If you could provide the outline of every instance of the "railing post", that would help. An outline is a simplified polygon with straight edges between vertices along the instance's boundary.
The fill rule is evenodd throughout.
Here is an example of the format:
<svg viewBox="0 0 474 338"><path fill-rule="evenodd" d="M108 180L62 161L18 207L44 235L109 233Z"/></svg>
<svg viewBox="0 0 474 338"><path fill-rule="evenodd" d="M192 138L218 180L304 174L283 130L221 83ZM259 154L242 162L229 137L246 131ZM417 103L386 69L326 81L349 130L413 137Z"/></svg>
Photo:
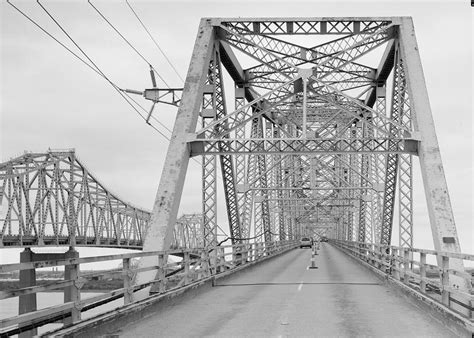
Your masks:
<svg viewBox="0 0 474 338"><path fill-rule="evenodd" d="M375 244L371 243L370 246L372 266L378 267L378 262L376 260L378 259L377 254L378 256L378 248Z"/></svg>
<svg viewBox="0 0 474 338"><path fill-rule="evenodd" d="M241 247L237 246L232 246L232 259L235 265L239 265L240 263L241 251Z"/></svg>
<svg viewBox="0 0 474 338"><path fill-rule="evenodd" d="M240 265L242 265L246 263L246 257L245 259L244 248L245 250L244 244L239 244L239 253L240 251L239 257Z"/></svg>
<svg viewBox="0 0 474 338"><path fill-rule="evenodd" d="M220 272L224 272L225 270L225 262L226 264L225 255L225 251L223 247L219 247L219 258Z"/></svg>
<svg viewBox="0 0 474 338"><path fill-rule="evenodd" d="M239 250L241 250L241 254L243 262L246 263L248 262L248 258L249 254L248 253L248 249L247 245L246 245L242 243L241 245L242 245L241 249Z"/></svg>
<svg viewBox="0 0 474 338"><path fill-rule="evenodd" d="M400 280L400 277L401 263L399 260L399 249L397 248L392 248L392 262L390 265L394 267L393 271L393 275L395 279Z"/></svg>
<svg viewBox="0 0 474 338"><path fill-rule="evenodd" d="M409 277L408 273L410 262L410 258L409 251L407 248L403 248L403 262L404 266L403 271L404 284L408 285L409 283Z"/></svg>
<svg viewBox="0 0 474 338"><path fill-rule="evenodd" d="M64 293L64 302L74 302L74 305L71 311L71 318L63 320L65 325L66 325L80 321L81 317L80 296L80 289L83 283L79 281L79 264L71 264L65 266L65 280L70 280L74 283L70 286L65 288ZM78 258L80 254L71 246L65 254L65 259Z"/></svg>
<svg viewBox="0 0 474 338"><path fill-rule="evenodd" d="M442 292L441 290L442 302L443 304L449 307L450 303L450 294L448 290L445 288L449 287L449 257L445 256L442 256L441 265L441 270L442 268L441 274Z"/></svg>
<svg viewBox="0 0 474 338"><path fill-rule="evenodd" d="M184 276L183 281L184 279L184 285L185 285L189 284L190 280L189 271L190 273L190 255L189 251L185 251L183 256L184 268Z"/></svg>
<svg viewBox="0 0 474 338"><path fill-rule="evenodd" d="M205 277L209 276L209 268L208 257L208 253L207 249L203 249L202 253L201 254L201 266L203 273L203 277Z"/></svg>
<svg viewBox="0 0 474 338"><path fill-rule="evenodd" d="M395 264L391 258L391 247L389 246L385 246L383 247L382 248L382 252L383 266L385 270L386 273L390 275L392 274L392 271L395 271L394 267L395 265L393 264Z"/></svg>
<svg viewBox="0 0 474 338"><path fill-rule="evenodd" d="M208 263L208 275L212 275L217 273L217 253L215 247L211 252L207 251Z"/></svg>
<svg viewBox="0 0 474 338"><path fill-rule="evenodd" d="M37 310L37 299L36 292L32 294L24 295L19 296L19 314L22 314L35 311ZM36 273L35 269L25 269L19 271L19 284L20 288L36 286ZM33 257L34 255L30 248L25 248L23 252L20 253L20 262L23 263L30 262L34 261ZM20 338L27 337L31 337L36 336L37 332L37 328L20 333L19 336Z"/></svg>
<svg viewBox="0 0 474 338"><path fill-rule="evenodd" d="M426 277L426 253L421 252L420 255L420 290L422 293L426 293L426 281L424 280Z"/></svg>
<svg viewBox="0 0 474 338"><path fill-rule="evenodd" d="M133 293L131 289L132 279L130 268L130 258L124 258L123 261L123 266L122 275L123 279L124 297L124 304L126 305L132 302L133 300Z"/></svg>
<svg viewBox="0 0 474 338"><path fill-rule="evenodd" d="M382 261L383 263L382 257L383 253L382 252L383 249L381 245L376 245L375 248L377 249L376 252L376 256L377 262L376 267L380 270L382 270L383 266Z"/></svg>
<svg viewBox="0 0 474 338"><path fill-rule="evenodd" d="M158 289L159 293L161 293L165 292L166 286L166 276L165 271L167 262L165 260L165 254L161 253L159 254L158 255L158 272L157 276L159 281L158 284Z"/></svg>

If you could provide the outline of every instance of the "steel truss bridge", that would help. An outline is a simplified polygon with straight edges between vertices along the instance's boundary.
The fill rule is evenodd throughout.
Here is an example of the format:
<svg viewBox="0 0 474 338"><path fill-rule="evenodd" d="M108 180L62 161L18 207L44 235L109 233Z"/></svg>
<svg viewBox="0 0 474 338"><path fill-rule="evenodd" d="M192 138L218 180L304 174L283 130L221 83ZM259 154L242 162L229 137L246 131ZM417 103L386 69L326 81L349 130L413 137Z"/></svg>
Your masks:
<svg viewBox="0 0 474 338"><path fill-rule="evenodd" d="M120 199L101 184L77 157L74 150L50 151L43 153L25 153L20 156L0 164L0 216L1 236L0 247L54 246L91 246L142 249L144 232L150 219L150 212L132 205ZM202 247L202 215L182 215L177 221L174 228L172 248L191 248Z"/></svg>
<svg viewBox="0 0 474 338"><path fill-rule="evenodd" d="M332 238L390 245L393 231L399 232L399 246L411 248L413 243L413 165L420 165L436 250L459 252L459 245L421 65L411 20L405 18L331 19L206 19L201 22L185 86L182 92L174 129L145 243L156 249L167 249L172 241L174 225L189 158L202 157L202 204L204 244L211 247L217 243L217 179L222 179L230 235L235 245L253 237L258 242L290 240L306 233L326 234ZM296 43L301 36L315 38L311 47ZM321 35L328 37L322 42L316 43Z"/></svg>
<svg viewBox="0 0 474 338"><path fill-rule="evenodd" d="M155 286L159 295L165 295L202 284L295 248L300 237L329 238L331 245L352 256L403 289L414 291L423 300L454 317L468 329L472 330L472 277L464 270L464 261L472 261L474 256L461 253L412 21L409 17L378 18L206 18L201 20L184 89L147 89L142 94L155 103L169 103L179 107L152 213L142 210L122 201L106 190L77 159L72 151L25 155L1 165L3 204L8 207L2 221L2 246L69 245L141 247L142 253L106 258L123 260L123 288L107 296L115 299L120 295L129 309L141 309L151 303L150 288ZM420 166L435 250L413 249L414 166ZM194 156L202 161L202 209L200 214L177 217L189 161ZM80 301L80 275L72 273L70 283L75 291L62 308L80 326L81 310L96 301L103 302L107 295ZM217 201L224 198L231 246L221 246L218 242ZM28 314L3 321L3 325L19 325L31 329L49 313L39 311L37 315ZM92 259L51 261L48 266L76 266ZM33 269L41 265L32 262L3 267L3 271ZM184 259L177 264L167 261L168 255L179 255ZM32 292L28 290L1 294L5 298ZM427 269L437 269L439 277L427 278ZM131 268L129 259L141 257L138 267ZM427 263L427 254L436 257L437 265ZM396 230L399 240L398 246L393 246L392 236ZM315 43L301 45L301 35ZM218 196L218 179L223 186L223 197ZM109 313L107 318L121 318L119 313ZM165 94L172 97L172 102L164 102Z"/></svg>

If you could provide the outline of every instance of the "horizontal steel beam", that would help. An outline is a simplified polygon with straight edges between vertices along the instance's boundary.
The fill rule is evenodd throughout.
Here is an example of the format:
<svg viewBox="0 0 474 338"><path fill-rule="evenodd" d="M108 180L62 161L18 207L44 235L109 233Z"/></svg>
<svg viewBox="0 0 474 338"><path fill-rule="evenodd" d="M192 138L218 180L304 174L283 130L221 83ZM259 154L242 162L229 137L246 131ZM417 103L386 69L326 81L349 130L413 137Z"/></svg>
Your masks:
<svg viewBox="0 0 474 338"><path fill-rule="evenodd" d="M286 154L298 155L307 154L337 154L360 153L389 153L398 154L403 153L416 154L418 141L413 139L389 138L371 138L357 139L352 139L224 139L196 139L189 141L190 151L191 156L203 155L240 154L257 154L262 155L279 154L277 155ZM225 153L220 149L228 149Z"/></svg>

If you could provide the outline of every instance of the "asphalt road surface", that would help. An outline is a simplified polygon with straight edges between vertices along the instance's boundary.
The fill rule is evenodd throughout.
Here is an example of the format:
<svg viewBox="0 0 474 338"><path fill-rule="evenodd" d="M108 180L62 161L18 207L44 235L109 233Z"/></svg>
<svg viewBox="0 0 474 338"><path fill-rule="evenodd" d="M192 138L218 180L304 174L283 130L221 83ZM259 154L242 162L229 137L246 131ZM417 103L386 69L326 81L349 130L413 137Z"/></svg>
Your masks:
<svg viewBox="0 0 474 338"><path fill-rule="evenodd" d="M416 302L397 297L392 289L383 285L371 272L328 244L323 243L316 260L318 269L309 269L311 254L311 249L296 249L226 279L217 281L216 286L158 312L154 315L121 330L118 334L122 337L152 337L177 336L181 337L226 336L295 337L308 336L331 337L385 337L389 336L406 337L455 337L455 334L417 306Z"/></svg>

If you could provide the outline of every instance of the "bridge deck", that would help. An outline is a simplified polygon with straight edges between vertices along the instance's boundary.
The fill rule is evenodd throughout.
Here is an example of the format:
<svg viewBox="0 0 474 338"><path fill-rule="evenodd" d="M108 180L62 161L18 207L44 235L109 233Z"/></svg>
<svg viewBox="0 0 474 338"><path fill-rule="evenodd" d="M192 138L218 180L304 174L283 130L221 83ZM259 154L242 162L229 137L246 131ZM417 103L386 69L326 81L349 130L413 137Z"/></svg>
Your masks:
<svg viewBox="0 0 474 338"><path fill-rule="evenodd" d="M312 252L307 249L294 250L261 265L224 280L218 280L216 287L206 290L194 297L190 297L122 330L120 336L129 337L162 335L171 336L286 336L301 336L305 335L318 336L409 336L450 337L455 335L434 318L423 312L413 303L403 298L397 297L391 289L385 286L370 272L330 245L324 243L317 257L317 269L307 270Z"/></svg>

